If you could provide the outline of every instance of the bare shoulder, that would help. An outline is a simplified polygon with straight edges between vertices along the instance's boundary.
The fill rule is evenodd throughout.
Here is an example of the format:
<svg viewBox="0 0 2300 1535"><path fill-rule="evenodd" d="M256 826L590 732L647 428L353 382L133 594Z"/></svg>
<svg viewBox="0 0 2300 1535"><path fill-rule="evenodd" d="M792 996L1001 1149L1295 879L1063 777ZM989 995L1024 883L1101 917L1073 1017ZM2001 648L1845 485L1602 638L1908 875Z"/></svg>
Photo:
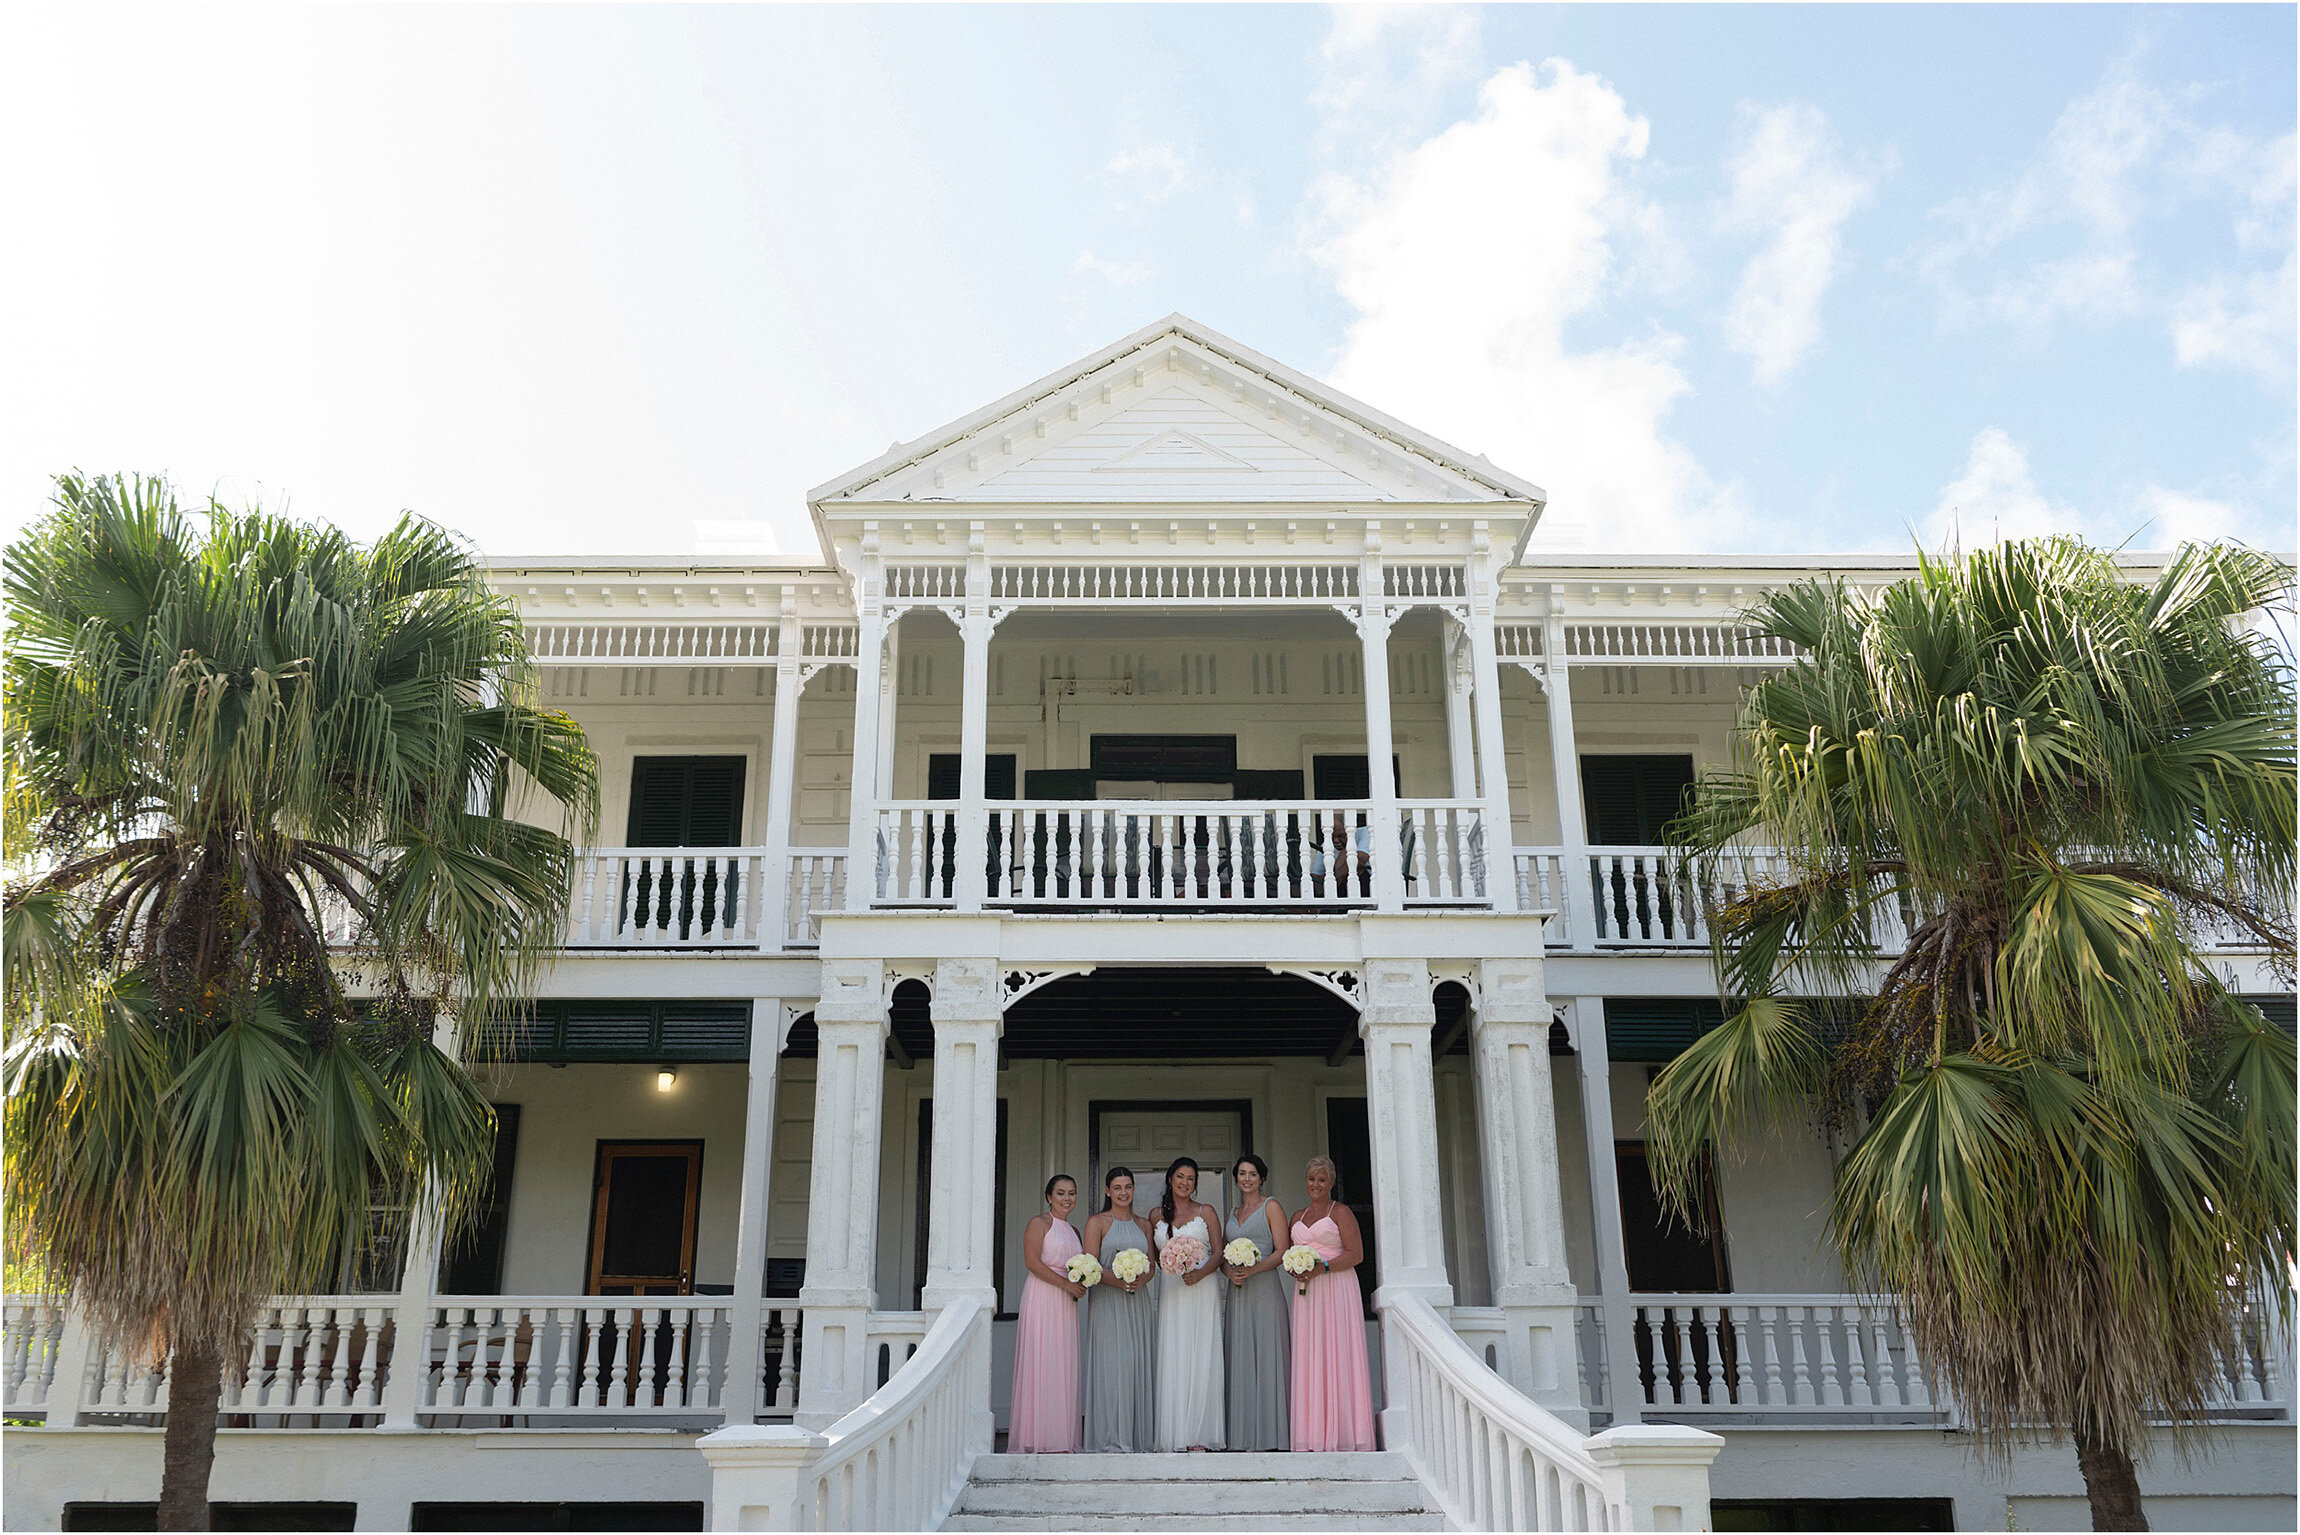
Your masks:
<svg viewBox="0 0 2300 1535"><path fill-rule="evenodd" d="M1354 1213L1349 1206L1337 1200L1333 1203L1330 1213L1336 1224L1338 1230L1353 1235L1358 1233L1359 1225Z"/></svg>

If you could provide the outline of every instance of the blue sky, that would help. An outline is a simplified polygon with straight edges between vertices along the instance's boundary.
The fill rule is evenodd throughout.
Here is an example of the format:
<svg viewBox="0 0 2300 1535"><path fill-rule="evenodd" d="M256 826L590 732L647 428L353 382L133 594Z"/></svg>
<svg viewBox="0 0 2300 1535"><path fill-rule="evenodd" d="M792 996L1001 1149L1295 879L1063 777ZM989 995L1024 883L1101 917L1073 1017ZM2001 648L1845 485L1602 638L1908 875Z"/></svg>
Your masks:
<svg viewBox="0 0 2300 1535"><path fill-rule="evenodd" d="M752 546L762 528L805 553L804 489L1175 309L1546 485L1553 548L1859 550L2061 527L2146 545L2221 533L2294 547L2295 11L2290 7L1512 7L1508 8L1137 7L16 10L0 58L0 198L10 214L0 321L0 503L11 527L35 513L56 470L138 468L374 532L404 506L464 530L492 554L677 554Z"/></svg>

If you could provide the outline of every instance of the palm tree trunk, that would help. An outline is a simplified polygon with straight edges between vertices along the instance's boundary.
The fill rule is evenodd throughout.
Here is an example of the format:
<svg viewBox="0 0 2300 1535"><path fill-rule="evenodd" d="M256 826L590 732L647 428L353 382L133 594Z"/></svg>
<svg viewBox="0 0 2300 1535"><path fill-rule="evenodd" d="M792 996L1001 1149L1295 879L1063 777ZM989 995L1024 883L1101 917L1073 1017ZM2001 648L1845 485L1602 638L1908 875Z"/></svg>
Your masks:
<svg viewBox="0 0 2300 1535"><path fill-rule="evenodd" d="M2134 1464L2130 1455L2118 1444L2080 1444L2077 1452L2091 1507L2093 1527L2096 1531L2146 1531L2150 1528L2144 1512Z"/></svg>
<svg viewBox="0 0 2300 1535"><path fill-rule="evenodd" d="M169 1410L166 1417L161 1488L156 1527L163 1531L205 1531L211 1528L208 1490L214 1456L220 1398L221 1355L215 1351L177 1348L172 1357L169 1379Z"/></svg>

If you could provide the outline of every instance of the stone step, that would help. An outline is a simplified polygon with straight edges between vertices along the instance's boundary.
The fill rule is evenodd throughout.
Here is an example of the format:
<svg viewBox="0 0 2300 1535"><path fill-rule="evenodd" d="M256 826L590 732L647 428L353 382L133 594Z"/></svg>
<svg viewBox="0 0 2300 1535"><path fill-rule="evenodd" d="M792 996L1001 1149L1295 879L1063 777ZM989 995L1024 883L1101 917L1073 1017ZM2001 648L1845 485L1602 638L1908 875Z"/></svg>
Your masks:
<svg viewBox="0 0 2300 1535"><path fill-rule="evenodd" d="M1306 1510L1287 1514L1193 1515L1182 1516L992 1514L953 1513L939 1528L946 1531L1133 1531L1144 1530L1281 1532L1305 1530L1438 1531L1447 1528L1443 1516L1435 1512L1381 1514L1324 1510Z"/></svg>
<svg viewBox="0 0 2300 1535"><path fill-rule="evenodd" d="M952 1531L1130 1530L1293 1531L1304 1529L1424 1531L1444 1529L1444 1517L1401 1456L1387 1451L1295 1454L991 1455L978 1458L969 1484L943 1528Z"/></svg>
<svg viewBox="0 0 2300 1535"><path fill-rule="evenodd" d="M1410 1513L1430 1508L1430 1500L1418 1482L1393 1480L1223 1480L1211 1484L1139 1481L1065 1482L1004 1481L969 1484L955 1508L959 1513L996 1513L1186 1515L1193 1511L1239 1514L1292 1513L1329 1510L1337 1512Z"/></svg>
<svg viewBox="0 0 2300 1535"><path fill-rule="evenodd" d="M1413 1474L1403 1455L1386 1451L1350 1452L1232 1452L1133 1454L987 1454L976 1458L972 1481L1021 1480L1048 1481L1206 1481L1294 1479L1343 1480L1413 1480Z"/></svg>

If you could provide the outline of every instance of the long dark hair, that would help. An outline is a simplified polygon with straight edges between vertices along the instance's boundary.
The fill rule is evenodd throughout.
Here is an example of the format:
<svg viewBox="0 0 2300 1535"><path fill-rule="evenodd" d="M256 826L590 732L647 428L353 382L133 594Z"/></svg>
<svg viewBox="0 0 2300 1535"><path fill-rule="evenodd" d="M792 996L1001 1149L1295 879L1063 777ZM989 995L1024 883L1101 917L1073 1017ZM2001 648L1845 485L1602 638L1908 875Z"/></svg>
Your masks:
<svg viewBox="0 0 2300 1535"><path fill-rule="evenodd" d="M1109 1195L1110 1185L1121 1176L1132 1180L1135 1176L1129 1168L1121 1165L1112 1168L1106 1173L1103 1186L1105 1198L1101 1213L1109 1212L1115 1207Z"/></svg>
<svg viewBox="0 0 2300 1535"><path fill-rule="evenodd" d="M1167 1169L1165 1185L1161 1206L1162 1217L1170 1232L1173 1228L1176 1211L1173 1178L1178 1170L1187 1167L1196 1175L1200 1172L1199 1166L1192 1157L1182 1156L1176 1158Z"/></svg>

